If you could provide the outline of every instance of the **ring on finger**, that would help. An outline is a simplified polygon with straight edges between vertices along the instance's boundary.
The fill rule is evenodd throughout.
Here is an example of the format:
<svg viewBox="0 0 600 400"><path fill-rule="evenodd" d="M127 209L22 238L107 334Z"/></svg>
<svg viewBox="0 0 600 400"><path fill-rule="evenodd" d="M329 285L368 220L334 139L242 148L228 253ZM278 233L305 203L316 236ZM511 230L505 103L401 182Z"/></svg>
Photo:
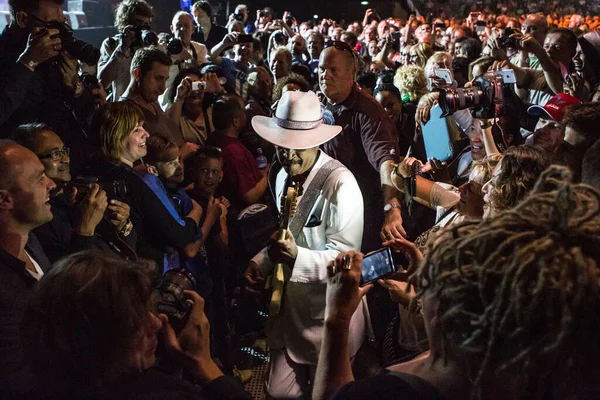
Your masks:
<svg viewBox="0 0 600 400"><path fill-rule="evenodd" d="M341 267L345 270L350 270L351 268L351 258L347 255L346 254L343 258L343 267Z"/></svg>

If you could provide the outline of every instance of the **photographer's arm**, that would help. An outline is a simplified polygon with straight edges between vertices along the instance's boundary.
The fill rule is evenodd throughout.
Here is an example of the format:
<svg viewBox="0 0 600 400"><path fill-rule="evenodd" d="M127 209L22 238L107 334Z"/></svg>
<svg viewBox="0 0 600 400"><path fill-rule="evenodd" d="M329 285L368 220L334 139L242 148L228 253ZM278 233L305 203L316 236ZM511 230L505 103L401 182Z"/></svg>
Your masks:
<svg viewBox="0 0 600 400"><path fill-rule="evenodd" d="M102 44L101 49L101 57L98 63L98 67L97 78L104 87L108 87L111 83L117 79L119 71L123 65L130 65L132 54L130 54L130 49L125 47L121 41L116 41L111 38L106 38Z"/></svg>
<svg viewBox="0 0 600 400"><path fill-rule="evenodd" d="M486 156L491 156L500 155L501 153L497 147L493 138L492 130L492 126L493 120L485 121L486 125L482 126L482 134L485 148L486 152ZM483 122L479 121L480 125Z"/></svg>
<svg viewBox="0 0 600 400"><path fill-rule="evenodd" d="M382 49L377 56L376 59L380 60L387 68L393 69L396 67L395 66L394 62L389 59L389 54L392 49L391 43L390 43L388 38L385 43Z"/></svg>
<svg viewBox="0 0 600 400"><path fill-rule="evenodd" d="M213 47L210 51L212 61L218 65L222 64L221 63L221 54L227 49L237 42L238 33L234 32L226 35L223 40Z"/></svg>
<svg viewBox="0 0 600 400"><path fill-rule="evenodd" d="M323 340L320 351L314 386L313 399L318 400L324 400L333 392L346 384L354 381L350 360L349 345L349 329L352 316L360 304L362 298L371 289L372 285L368 285L364 287L359 287L363 258L362 254L351 251L346 254L341 253L338 257L327 266L328 283L327 284L325 322ZM345 257L349 257L351 261L350 269L346 269Z"/></svg>
<svg viewBox="0 0 600 400"><path fill-rule="evenodd" d="M547 84L554 93L563 93L563 80L561 74L560 67L552 61L542 46L535 40L531 34L521 35L517 33L511 36L518 40L517 41L519 49L530 52L537 57L542 67Z"/></svg>
<svg viewBox="0 0 600 400"><path fill-rule="evenodd" d="M163 314L158 315L163 325L161 331L164 341L166 351L173 361L181 366L187 376L197 383L202 385L203 392L210 398L229 400L252 400L251 396L245 392L242 386L230 377L226 377L212 359L210 353L210 325L204 311L204 299L195 292L191 291L185 291L186 296L193 304L188 321L180 334L176 335L168 320L167 316Z"/></svg>

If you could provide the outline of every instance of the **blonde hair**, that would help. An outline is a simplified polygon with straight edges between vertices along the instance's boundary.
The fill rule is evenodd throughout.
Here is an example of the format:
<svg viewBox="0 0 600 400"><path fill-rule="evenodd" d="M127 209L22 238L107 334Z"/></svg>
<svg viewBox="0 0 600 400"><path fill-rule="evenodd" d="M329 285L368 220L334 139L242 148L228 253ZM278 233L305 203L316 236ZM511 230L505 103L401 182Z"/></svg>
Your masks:
<svg viewBox="0 0 600 400"><path fill-rule="evenodd" d="M412 46L410 50L415 52L418 60L417 63L418 66L423 67L426 65L427 61L434 53L433 48L427 44L423 43L419 43Z"/></svg>
<svg viewBox="0 0 600 400"><path fill-rule="evenodd" d="M415 65L407 65L399 68L396 72L393 81L394 84L399 90L403 99L405 95L408 95L410 100L414 102L419 100L422 96L428 92L427 87L427 80L424 74L424 70L422 68Z"/></svg>
<svg viewBox="0 0 600 400"><path fill-rule="evenodd" d="M143 114L137 105L130 101L125 101L121 102L109 103L98 109L95 113L92 122L92 134L97 143L102 155L111 160L116 161L120 160L122 154L124 142L138 124L143 121Z"/></svg>

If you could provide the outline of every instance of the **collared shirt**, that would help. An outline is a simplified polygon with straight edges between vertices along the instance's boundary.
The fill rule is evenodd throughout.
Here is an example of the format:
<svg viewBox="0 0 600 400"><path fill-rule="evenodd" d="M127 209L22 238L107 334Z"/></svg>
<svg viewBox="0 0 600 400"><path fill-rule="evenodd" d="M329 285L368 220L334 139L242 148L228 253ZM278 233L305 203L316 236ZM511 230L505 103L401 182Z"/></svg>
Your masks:
<svg viewBox="0 0 600 400"><path fill-rule="evenodd" d="M120 48L119 44L121 33L112 37L106 38L103 42L100 49L101 55L98 64L98 70L102 70L113 58L117 64L115 71L115 75L114 80L110 82L110 93L107 100L113 102L118 100L126 90L130 82L130 70L133 53L130 49L128 54L123 53L119 54L114 52Z"/></svg>
<svg viewBox="0 0 600 400"><path fill-rule="evenodd" d="M355 86L347 99L341 104L337 105L327 104L327 109L331 111L335 119L335 124L343 127L342 132L331 140L321 146L326 153L344 164L354 175L363 194L365 207L365 226L362 247L363 251L372 251L380 247L379 232L384 221L383 205L383 196L381 191L380 170L382 164L387 160L399 161L399 146L396 130L384 109L374 98L361 91Z"/></svg>
<svg viewBox="0 0 600 400"><path fill-rule="evenodd" d="M337 105L327 104L327 109L331 111L335 119L335 125L342 125L343 131L331 140L322 145L322 149L328 154L341 162L353 173L360 185L367 178L377 177L377 185L379 181L379 171L382 164L388 160L398 160L399 152L395 129L385 111L375 99L354 87L349 97L341 104Z"/></svg>

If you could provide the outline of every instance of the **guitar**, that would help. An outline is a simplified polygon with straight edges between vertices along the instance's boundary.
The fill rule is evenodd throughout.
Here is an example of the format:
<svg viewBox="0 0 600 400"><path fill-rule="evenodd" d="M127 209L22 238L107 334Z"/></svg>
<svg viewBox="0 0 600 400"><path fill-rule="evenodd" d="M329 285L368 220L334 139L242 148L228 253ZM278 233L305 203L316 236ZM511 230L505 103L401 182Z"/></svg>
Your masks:
<svg viewBox="0 0 600 400"><path fill-rule="evenodd" d="M269 309L269 318L267 328L267 333L271 332L277 319L280 315L284 284L284 263L278 262L275 267L271 282L272 290L271 299ZM297 205L297 201L300 191L298 182L292 182L286 193L281 199L282 205L282 212L278 231L277 232L277 240L284 240L291 219L295 214Z"/></svg>

